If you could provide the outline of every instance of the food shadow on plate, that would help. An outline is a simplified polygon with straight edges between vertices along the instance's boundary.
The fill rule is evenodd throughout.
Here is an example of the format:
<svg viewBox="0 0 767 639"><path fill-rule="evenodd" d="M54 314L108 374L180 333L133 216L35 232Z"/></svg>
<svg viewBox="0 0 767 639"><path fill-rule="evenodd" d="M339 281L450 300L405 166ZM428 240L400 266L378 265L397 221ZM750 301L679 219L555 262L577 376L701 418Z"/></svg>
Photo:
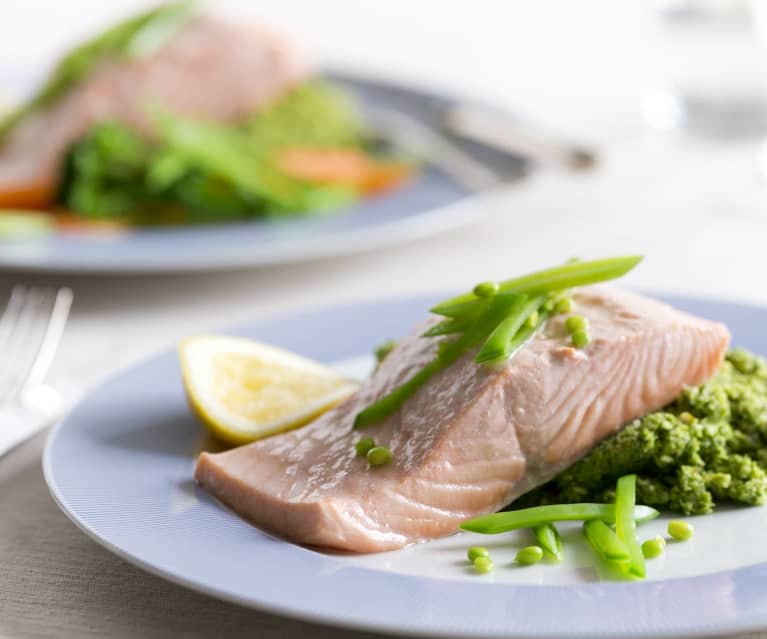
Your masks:
<svg viewBox="0 0 767 639"><path fill-rule="evenodd" d="M195 460L198 454L204 450L217 453L224 447L203 435L197 422L193 416L185 411L181 413L175 411L166 415L159 415L140 424L135 423L126 428L106 431L98 435L101 443L107 446L145 453L167 455L186 458L191 461Z"/></svg>

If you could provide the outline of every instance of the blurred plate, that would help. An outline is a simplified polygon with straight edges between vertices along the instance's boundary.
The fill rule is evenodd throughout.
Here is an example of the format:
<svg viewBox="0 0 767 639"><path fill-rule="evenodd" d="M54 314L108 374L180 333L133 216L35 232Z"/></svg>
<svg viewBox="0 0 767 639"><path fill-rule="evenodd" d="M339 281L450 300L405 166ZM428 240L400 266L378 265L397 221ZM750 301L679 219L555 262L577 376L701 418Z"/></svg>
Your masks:
<svg viewBox="0 0 767 639"><path fill-rule="evenodd" d="M719 509L715 514L693 518L697 534L690 542L671 544L663 557L648 562L648 581L632 583L601 581L578 525L562 526L566 561L522 568L513 564L515 550L530 543L529 530L490 538L465 533L395 551L362 556L321 553L270 537L231 512L193 483L193 466L198 452L209 445L187 407L175 352L166 352L124 372L94 390L51 435L44 456L44 475L55 500L78 527L111 551L154 574L210 595L274 613L323 623L398 634L485 638L638 637L647 638L704 636L767 628L767 507ZM390 336L407 333L437 297L396 300L317 310L251 323L234 331L330 364L342 361L345 373L365 372L373 346ZM684 298L668 300L683 310L725 322L732 331L735 343L767 354L767 309ZM464 552L479 539L492 550L497 570L481 577L469 571ZM664 517L640 526L642 539L663 532Z"/></svg>
<svg viewBox="0 0 767 639"><path fill-rule="evenodd" d="M490 194L477 195L437 168L425 168L411 184L385 195L367 200L335 214L280 220L253 220L209 225L136 230L108 235L81 234L58 234L36 241L7 242L0 245L0 267L49 272L118 273L134 274L160 272L206 271L264 266L364 252L426 237L473 222L491 210L481 199ZM381 81L332 73L328 77L357 96L364 108L402 112L429 126L438 127L443 109L454 101L450 98ZM460 143L464 149L503 176L506 186L525 178L529 164L524 159L498 153L480 145ZM10 78L7 83L13 88L21 83Z"/></svg>

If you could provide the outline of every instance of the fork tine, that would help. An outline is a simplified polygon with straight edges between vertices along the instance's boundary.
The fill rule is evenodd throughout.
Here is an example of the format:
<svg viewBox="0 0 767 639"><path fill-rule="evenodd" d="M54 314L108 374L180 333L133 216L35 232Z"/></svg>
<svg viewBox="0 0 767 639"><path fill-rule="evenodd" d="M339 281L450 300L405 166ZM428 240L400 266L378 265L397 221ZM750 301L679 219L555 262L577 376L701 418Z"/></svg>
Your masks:
<svg viewBox="0 0 767 639"><path fill-rule="evenodd" d="M22 285L16 285L13 288L5 309L0 319L0 353L6 352L12 335L16 327L23 306L27 291L26 287Z"/></svg>
<svg viewBox="0 0 767 639"><path fill-rule="evenodd" d="M3 348L0 352L0 396L0 405L11 400L15 397L20 380L24 378L33 358L32 350L36 345L35 337L39 332L39 322L40 312L38 308L43 299L42 290L24 287L16 299L12 308L9 302L9 308L12 312L6 325L7 330L3 342Z"/></svg>
<svg viewBox="0 0 767 639"><path fill-rule="evenodd" d="M61 288L56 292L46 328L37 353L25 382L25 386L31 386L42 383L51 366L53 358L61 340L71 307L73 296L72 290L68 288Z"/></svg>
<svg viewBox="0 0 767 639"><path fill-rule="evenodd" d="M32 383L40 383L48 370L55 350L58 345L71 303L71 291L63 288L61 293L48 289L23 288L16 298L10 314L6 312L9 319L4 341L6 348L1 351L4 361L0 360L0 404L16 399L21 392Z"/></svg>

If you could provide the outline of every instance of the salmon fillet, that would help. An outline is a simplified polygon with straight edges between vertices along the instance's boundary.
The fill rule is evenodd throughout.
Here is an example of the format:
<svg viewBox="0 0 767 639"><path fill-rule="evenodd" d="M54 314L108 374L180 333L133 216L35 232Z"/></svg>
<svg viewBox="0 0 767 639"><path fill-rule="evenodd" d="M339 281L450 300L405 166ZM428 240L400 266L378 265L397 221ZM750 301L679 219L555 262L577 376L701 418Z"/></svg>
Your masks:
<svg viewBox="0 0 767 639"><path fill-rule="evenodd" d="M153 126L147 108L159 105L179 115L227 122L237 121L277 98L286 90L306 77L309 71L303 51L294 43L259 26L237 24L215 16L200 15L192 18L158 50L146 58L106 60L86 78L48 108L29 115L13 130L0 149L0 191L18 189L19 185L54 186L64 154L69 147L98 121L117 120L149 134Z"/></svg>
<svg viewBox="0 0 767 639"><path fill-rule="evenodd" d="M728 346L729 334L726 326L688 315L660 302L608 286L583 287L573 295L578 313L589 319L592 343L580 351L570 347L563 316L555 316L499 370L474 364L473 352L432 378L398 413L363 431L351 430L356 413L413 375L432 358L439 340L419 337L423 325L394 350L356 395L303 428L219 454L202 453L197 463L195 479L214 496L257 525L298 543L356 552L382 551L453 533L462 520L498 510L532 488L547 482L628 421L668 404L686 386L701 384L717 370ZM372 436L377 444L390 447L394 460L385 467L369 467L366 460L355 455L355 443L362 435Z"/></svg>

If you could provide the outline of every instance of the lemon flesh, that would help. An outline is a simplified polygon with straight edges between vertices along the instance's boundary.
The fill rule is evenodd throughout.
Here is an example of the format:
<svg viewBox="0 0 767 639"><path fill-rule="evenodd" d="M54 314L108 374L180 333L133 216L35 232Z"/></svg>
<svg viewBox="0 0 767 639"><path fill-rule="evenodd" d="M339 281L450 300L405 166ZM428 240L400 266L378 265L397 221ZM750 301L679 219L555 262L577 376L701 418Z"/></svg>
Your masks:
<svg viewBox="0 0 767 639"><path fill-rule="evenodd" d="M271 346L247 339L224 336L198 336L186 340L178 347L183 381L191 407L212 434L225 442L238 445L302 426L349 396L358 388L358 384L340 375L333 370L303 357Z"/></svg>

